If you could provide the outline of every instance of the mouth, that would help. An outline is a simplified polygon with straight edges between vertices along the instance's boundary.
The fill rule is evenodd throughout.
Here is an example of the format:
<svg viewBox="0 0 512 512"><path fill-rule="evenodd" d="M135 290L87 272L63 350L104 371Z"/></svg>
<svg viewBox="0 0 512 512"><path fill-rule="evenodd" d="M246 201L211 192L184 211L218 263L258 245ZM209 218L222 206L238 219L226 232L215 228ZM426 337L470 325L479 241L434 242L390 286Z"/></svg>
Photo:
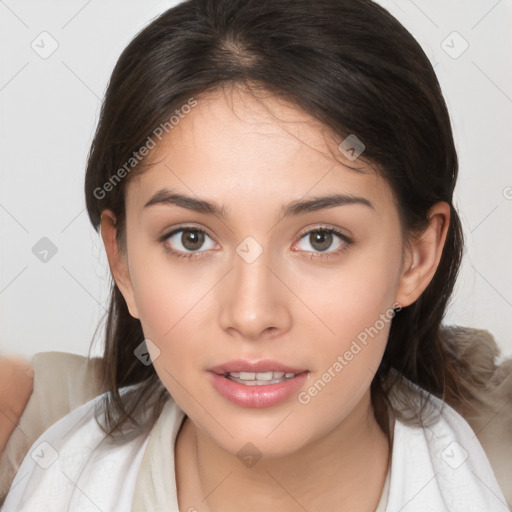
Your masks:
<svg viewBox="0 0 512 512"><path fill-rule="evenodd" d="M243 385L251 386L275 384L280 383L293 378L307 371L306 369L301 369L289 366L275 360L268 359L256 361L251 361L239 359L215 366L208 369L211 372Z"/></svg>
<svg viewBox="0 0 512 512"><path fill-rule="evenodd" d="M208 369L213 387L226 399L232 403L241 407L260 408L275 406L284 402L303 387L307 381L309 372L305 369L294 368L274 360L262 360L253 362L245 360L235 360Z"/></svg>

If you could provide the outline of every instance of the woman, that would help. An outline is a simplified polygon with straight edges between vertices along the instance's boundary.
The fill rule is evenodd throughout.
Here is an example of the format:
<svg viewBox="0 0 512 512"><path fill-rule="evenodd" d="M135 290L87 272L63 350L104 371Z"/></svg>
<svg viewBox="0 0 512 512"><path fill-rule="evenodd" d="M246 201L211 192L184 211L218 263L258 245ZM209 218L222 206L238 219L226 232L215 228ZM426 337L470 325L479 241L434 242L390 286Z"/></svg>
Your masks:
<svg viewBox="0 0 512 512"><path fill-rule="evenodd" d="M107 326L103 386L108 391L65 416L39 438L21 465L3 510L279 510L467 510L509 510L482 448L465 420L441 400L456 396L462 400L470 366L454 360L440 326L463 254L460 222L452 202L458 169L449 118L433 68L415 40L389 13L368 0L275 1L189 0L165 12L137 35L121 55L110 81L88 162L85 187L87 208L93 226L101 232L114 282Z"/></svg>

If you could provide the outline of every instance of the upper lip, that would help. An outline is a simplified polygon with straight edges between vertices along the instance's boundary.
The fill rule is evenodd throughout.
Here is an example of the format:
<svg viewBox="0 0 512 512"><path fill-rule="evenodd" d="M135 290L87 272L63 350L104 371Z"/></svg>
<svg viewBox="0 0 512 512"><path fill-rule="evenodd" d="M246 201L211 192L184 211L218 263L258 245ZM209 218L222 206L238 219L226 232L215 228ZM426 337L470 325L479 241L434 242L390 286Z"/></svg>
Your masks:
<svg viewBox="0 0 512 512"><path fill-rule="evenodd" d="M221 375L232 372L244 372L261 373L271 371L299 374L307 370L294 368L274 360L267 359L256 361L251 361L239 359L231 361L209 368L208 371Z"/></svg>

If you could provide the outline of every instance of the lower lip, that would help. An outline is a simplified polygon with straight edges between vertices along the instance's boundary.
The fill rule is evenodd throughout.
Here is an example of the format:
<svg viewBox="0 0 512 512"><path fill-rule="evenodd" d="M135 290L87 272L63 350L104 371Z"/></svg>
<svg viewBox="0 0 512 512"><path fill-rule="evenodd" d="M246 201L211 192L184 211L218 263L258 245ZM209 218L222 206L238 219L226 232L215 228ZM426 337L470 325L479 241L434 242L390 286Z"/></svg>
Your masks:
<svg viewBox="0 0 512 512"><path fill-rule="evenodd" d="M285 400L291 395L302 387L307 378L307 371L299 374L292 378L276 384L247 386L233 381L221 375L210 372L213 385L221 395L231 402L242 407L261 408L268 407L279 404Z"/></svg>

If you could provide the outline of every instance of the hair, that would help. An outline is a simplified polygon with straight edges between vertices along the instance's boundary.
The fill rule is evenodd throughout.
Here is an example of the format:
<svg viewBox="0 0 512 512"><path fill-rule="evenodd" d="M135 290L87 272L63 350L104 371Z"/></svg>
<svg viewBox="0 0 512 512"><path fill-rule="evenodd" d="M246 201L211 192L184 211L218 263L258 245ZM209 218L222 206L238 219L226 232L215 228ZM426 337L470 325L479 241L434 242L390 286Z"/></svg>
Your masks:
<svg viewBox="0 0 512 512"><path fill-rule="evenodd" d="M164 12L139 32L123 51L113 70L88 158L85 182L86 207L93 227L98 231L102 210L109 209L115 214L117 239L122 249L125 229L125 186L136 171L141 173L148 158L139 159L139 153L158 126L170 126L169 117L200 96L230 86L243 87L246 92L261 89L292 103L343 139L353 133L365 144L364 159L374 165L393 191L404 232L411 236L420 233L429 223L429 209L440 200L450 204L450 223L439 266L422 295L412 304L401 309L393 319L385 352L370 389L375 410L382 399L388 402L389 378L408 379L433 395L443 398L469 399L471 394L463 383L472 371L454 358L441 324L456 280L462 256L463 238L459 217L453 205L453 194L459 168L448 111L433 67L417 41L390 13L370 0L187 0ZM152 427L169 396L152 365L143 365L133 354L145 337L139 320L132 317L120 291L113 280L105 334L103 384L105 395L105 432L112 435L128 424L141 431ZM120 388L134 385L129 394L121 397Z"/></svg>

